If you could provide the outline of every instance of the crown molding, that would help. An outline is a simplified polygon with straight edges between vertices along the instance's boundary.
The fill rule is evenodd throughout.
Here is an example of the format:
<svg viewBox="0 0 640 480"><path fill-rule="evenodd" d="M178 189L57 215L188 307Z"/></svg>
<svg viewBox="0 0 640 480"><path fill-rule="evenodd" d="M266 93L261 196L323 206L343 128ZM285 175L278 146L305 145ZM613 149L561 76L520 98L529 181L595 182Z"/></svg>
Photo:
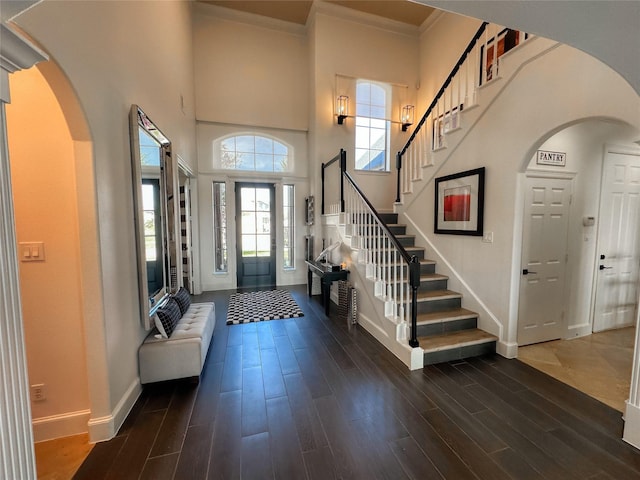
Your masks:
<svg viewBox="0 0 640 480"><path fill-rule="evenodd" d="M0 23L0 67L9 73L28 68L39 62L48 60L48 56L8 24Z"/></svg>
<svg viewBox="0 0 640 480"><path fill-rule="evenodd" d="M424 22L420 25L419 29L421 35L429 31L432 27L438 23L447 12L443 11L444 10L435 9L430 16L426 18Z"/></svg>
<svg viewBox="0 0 640 480"><path fill-rule="evenodd" d="M194 14L206 17L224 20L256 26L264 28L297 35L306 35L306 26L297 24L252 13L240 11L215 5L196 2L194 6Z"/></svg>
<svg viewBox="0 0 640 480"><path fill-rule="evenodd" d="M420 27L389 19L372 14L359 11L336 4L329 3L322 0L315 0L312 5L307 21L308 26L317 14L321 14L364 25L399 34L413 37L417 37L420 32Z"/></svg>

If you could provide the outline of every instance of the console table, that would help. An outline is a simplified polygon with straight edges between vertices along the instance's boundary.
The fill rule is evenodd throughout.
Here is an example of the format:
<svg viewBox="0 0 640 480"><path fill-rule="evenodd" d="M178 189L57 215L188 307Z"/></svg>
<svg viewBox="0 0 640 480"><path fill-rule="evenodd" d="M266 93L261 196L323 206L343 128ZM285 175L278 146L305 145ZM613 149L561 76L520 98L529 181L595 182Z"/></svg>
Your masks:
<svg viewBox="0 0 640 480"><path fill-rule="evenodd" d="M341 269L335 271L331 270L334 265L328 263L324 263L313 261L306 261L308 269L308 295L312 296L312 278L314 273L321 278L321 287L322 299L326 315L329 316L330 306L330 293L331 285L334 281L341 280L346 280L350 271Z"/></svg>

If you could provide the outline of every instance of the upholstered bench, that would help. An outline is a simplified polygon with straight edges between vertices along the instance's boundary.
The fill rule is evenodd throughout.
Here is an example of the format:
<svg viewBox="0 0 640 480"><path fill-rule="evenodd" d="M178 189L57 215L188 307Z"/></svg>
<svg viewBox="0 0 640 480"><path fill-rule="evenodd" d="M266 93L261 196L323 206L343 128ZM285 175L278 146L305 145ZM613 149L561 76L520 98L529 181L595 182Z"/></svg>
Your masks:
<svg viewBox="0 0 640 480"><path fill-rule="evenodd" d="M152 331L146 338L139 349L139 361L140 379L142 384L187 377L198 377L201 373L212 337L215 324L215 305L211 303L198 303L190 304L190 299L184 311L173 325L167 325L166 312L172 312L177 309L171 304L158 310L155 321L157 329ZM170 297L169 302L175 301Z"/></svg>

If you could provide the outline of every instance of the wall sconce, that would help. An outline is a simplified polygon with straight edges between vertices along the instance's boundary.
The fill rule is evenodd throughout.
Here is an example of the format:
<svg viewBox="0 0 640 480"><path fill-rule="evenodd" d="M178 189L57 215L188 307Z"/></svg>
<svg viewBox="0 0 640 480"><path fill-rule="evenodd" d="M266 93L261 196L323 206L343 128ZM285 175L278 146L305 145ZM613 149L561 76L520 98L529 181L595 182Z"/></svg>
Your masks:
<svg viewBox="0 0 640 480"><path fill-rule="evenodd" d="M345 95L340 95L337 99L336 108L336 112L338 117L337 124L343 124L344 120L348 115L348 109L349 97Z"/></svg>
<svg viewBox="0 0 640 480"><path fill-rule="evenodd" d="M408 127L412 125L414 121L414 105L406 105L402 107L401 116L402 131L407 131Z"/></svg>

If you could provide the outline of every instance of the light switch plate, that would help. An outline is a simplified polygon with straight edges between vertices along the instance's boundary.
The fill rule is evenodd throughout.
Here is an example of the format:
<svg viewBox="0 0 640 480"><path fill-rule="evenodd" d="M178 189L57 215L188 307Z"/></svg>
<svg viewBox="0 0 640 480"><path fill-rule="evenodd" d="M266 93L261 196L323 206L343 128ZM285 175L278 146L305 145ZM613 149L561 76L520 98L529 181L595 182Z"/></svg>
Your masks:
<svg viewBox="0 0 640 480"><path fill-rule="evenodd" d="M21 262L30 262L45 261L44 242L21 242L18 244L19 250L19 256Z"/></svg>
<svg viewBox="0 0 640 480"><path fill-rule="evenodd" d="M484 233L482 240L485 243L493 243L493 232L488 232Z"/></svg>

